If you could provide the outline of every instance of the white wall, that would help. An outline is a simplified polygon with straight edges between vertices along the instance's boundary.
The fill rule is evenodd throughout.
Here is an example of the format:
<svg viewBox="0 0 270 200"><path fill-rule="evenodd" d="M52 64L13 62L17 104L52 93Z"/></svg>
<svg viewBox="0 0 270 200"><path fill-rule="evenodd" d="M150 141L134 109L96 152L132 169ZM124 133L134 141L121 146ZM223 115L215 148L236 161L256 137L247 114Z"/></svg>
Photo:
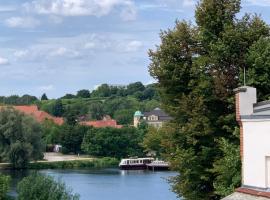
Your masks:
<svg viewBox="0 0 270 200"><path fill-rule="evenodd" d="M266 181L266 156L270 156L270 121L263 120L251 121L243 121L243 167L242 165L243 173L243 184L247 186L257 187L262 188L267 188Z"/></svg>

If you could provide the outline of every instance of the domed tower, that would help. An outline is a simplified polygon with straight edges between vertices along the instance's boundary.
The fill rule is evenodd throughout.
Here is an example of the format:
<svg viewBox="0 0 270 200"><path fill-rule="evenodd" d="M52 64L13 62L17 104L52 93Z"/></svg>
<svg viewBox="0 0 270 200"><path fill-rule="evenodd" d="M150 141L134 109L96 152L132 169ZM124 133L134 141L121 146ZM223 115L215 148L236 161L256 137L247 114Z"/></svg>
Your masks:
<svg viewBox="0 0 270 200"><path fill-rule="evenodd" d="M142 115L141 111L136 111L134 115L134 127L136 127L137 128L140 123L140 121L143 116L143 113Z"/></svg>

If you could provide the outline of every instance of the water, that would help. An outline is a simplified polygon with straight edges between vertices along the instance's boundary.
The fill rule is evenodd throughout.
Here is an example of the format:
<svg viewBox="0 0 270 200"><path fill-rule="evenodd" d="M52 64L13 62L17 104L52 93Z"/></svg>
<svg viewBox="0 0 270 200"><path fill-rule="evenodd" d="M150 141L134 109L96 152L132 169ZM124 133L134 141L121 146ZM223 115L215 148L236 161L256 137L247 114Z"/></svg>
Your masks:
<svg viewBox="0 0 270 200"><path fill-rule="evenodd" d="M101 170L41 170L40 173L46 174L52 176L56 179L61 179L68 187L72 188L74 192L79 194L82 200L156 200L177 200L176 195L170 191L170 186L168 182L168 178L177 175L173 172L162 172L140 171L126 171L115 169L103 169ZM28 175L34 171L7 171L3 173L9 174L12 176L13 186L11 194L15 196L15 186L17 182L27 175Z"/></svg>

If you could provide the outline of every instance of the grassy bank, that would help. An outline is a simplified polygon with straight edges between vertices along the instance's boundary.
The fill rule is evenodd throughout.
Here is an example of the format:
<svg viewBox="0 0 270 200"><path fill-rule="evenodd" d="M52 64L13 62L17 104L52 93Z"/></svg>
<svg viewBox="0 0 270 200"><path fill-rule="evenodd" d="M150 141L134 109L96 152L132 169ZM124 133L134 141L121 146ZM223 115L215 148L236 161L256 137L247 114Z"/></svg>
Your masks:
<svg viewBox="0 0 270 200"><path fill-rule="evenodd" d="M118 167L119 160L118 160L115 158L110 158L106 157L104 158L99 158L86 160L82 160L62 161L55 161L47 162L49 161L35 162L29 163L28 168L29 169L84 169L103 168ZM8 164L0 164L0 169L9 169L12 167Z"/></svg>

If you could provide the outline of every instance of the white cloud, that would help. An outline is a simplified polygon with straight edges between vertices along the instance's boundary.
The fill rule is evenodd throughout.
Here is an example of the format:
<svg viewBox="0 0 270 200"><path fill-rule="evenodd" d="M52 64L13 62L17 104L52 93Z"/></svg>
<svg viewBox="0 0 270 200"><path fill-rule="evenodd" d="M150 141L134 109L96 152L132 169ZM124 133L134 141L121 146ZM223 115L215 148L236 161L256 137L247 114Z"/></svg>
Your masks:
<svg viewBox="0 0 270 200"><path fill-rule="evenodd" d="M18 50L14 52L14 56L18 58L22 58L28 55L29 53L29 51L27 50Z"/></svg>
<svg viewBox="0 0 270 200"><path fill-rule="evenodd" d="M12 17L7 19L6 19L4 23L5 23L6 26L13 28L33 28L40 25L40 21L36 19L29 17Z"/></svg>
<svg viewBox="0 0 270 200"><path fill-rule="evenodd" d="M55 15L62 16L95 16L99 17L107 15L111 13L115 9L120 9L122 14L121 13L121 17L134 18L136 11L135 6L132 0L35 0L29 3L25 3L24 6L27 10L31 12L35 12L39 14ZM127 13L132 13L129 17Z"/></svg>
<svg viewBox="0 0 270 200"><path fill-rule="evenodd" d="M194 6L195 4L195 0L184 0L183 2L183 6L186 7Z"/></svg>
<svg viewBox="0 0 270 200"><path fill-rule="evenodd" d="M252 5L261 6L270 6L270 0L246 0L246 2Z"/></svg>
<svg viewBox="0 0 270 200"><path fill-rule="evenodd" d="M50 84L51 85L46 85L38 87L39 90L42 91L50 91L55 89L55 87L54 86Z"/></svg>
<svg viewBox="0 0 270 200"><path fill-rule="evenodd" d="M1 57L0 58L0 65L8 65L9 63L8 59Z"/></svg>
<svg viewBox="0 0 270 200"><path fill-rule="evenodd" d="M142 42L134 40L134 41L129 42L126 47L126 51L129 52L133 52L137 51L143 46Z"/></svg>
<svg viewBox="0 0 270 200"><path fill-rule="evenodd" d="M49 55L53 57L64 56L73 57L77 57L79 54L79 52L72 50L70 50L64 47L58 47L60 48L53 49Z"/></svg>
<svg viewBox="0 0 270 200"><path fill-rule="evenodd" d="M94 49L96 46L97 45L93 42L89 42L85 44L84 47L86 49Z"/></svg>

